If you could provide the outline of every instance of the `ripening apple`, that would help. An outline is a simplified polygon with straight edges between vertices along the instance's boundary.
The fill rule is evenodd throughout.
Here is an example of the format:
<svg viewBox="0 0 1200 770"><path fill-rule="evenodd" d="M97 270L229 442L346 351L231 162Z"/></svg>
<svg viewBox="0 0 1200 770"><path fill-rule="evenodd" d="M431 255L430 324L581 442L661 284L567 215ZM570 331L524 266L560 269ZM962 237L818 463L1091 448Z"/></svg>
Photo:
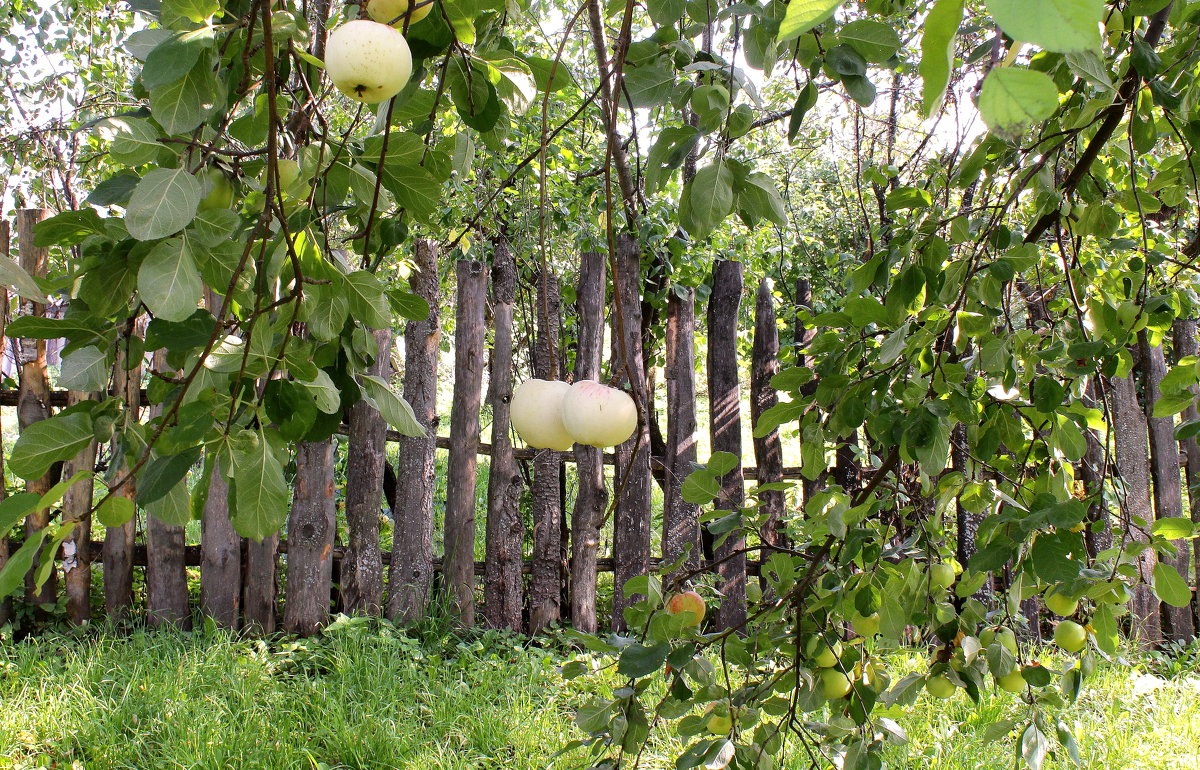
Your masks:
<svg viewBox="0 0 1200 770"><path fill-rule="evenodd" d="M950 565L942 563L937 563L929 566L928 570L929 582L933 585L943 589L948 589L954 584L955 578L955 573L954 568Z"/></svg>
<svg viewBox="0 0 1200 770"><path fill-rule="evenodd" d="M429 14L433 7L433 1L417 0L414 4L418 6L409 13L410 0L368 0L366 7L367 13L374 21L384 24L390 24L397 29L404 29L406 18L410 26L424 19Z"/></svg>
<svg viewBox="0 0 1200 770"><path fill-rule="evenodd" d="M393 27L367 20L353 20L334 29L327 38L325 65L326 71L335 87L354 100L364 103L377 103L393 97L401 91L409 80L412 70L411 53L403 35Z"/></svg>
<svg viewBox="0 0 1200 770"><path fill-rule="evenodd" d="M673 595L667 602L666 609L669 614L674 615L686 612L691 614L691 619L685 623L685 627L698 626L705 616L706 606L702 597L696 591L688 591Z"/></svg>
<svg viewBox="0 0 1200 770"><path fill-rule="evenodd" d="M980 635L980 642L984 647L988 647L995 642L998 642L1016 656L1018 648L1016 637L1014 632L1007 627L985 628Z"/></svg>
<svg viewBox="0 0 1200 770"><path fill-rule="evenodd" d="M827 668L820 673L820 681L823 695L831 700L845 697L852 690L852 681L842 672L831 668Z"/></svg>
<svg viewBox="0 0 1200 770"><path fill-rule="evenodd" d="M1046 591L1043 598L1044 604L1050 611L1059 616L1068 617L1074 614L1078 608L1079 603L1077 598L1068 595L1056 588L1051 588Z"/></svg>
<svg viewBox="0 0 1200 770"><path fill-rule="evenodd" d="M603 448L616 446L628 440L633 434L637 426L637 410L633 399L626 393L590 380L580 380L572 385L562 401L562 423L577 443Z"/></svg>
<svg viewBox="0 0 1200 770"><path fill-rule="evenodd" d="M510 418L513 427L531 448L566 451L572 447L573 439L564 426L562 418L562 403L571 386L566 382L531 379L521 383L514 392L510 405Z"/></svg>
<svg viewBox="0 0 1200 770"><path fill-rule="evenodd" d="M836 665L843 652L841 642L837 641L831 646L822 640L818 640L815 645L810 645L810 655L815 665L821 668L831 668Z"/></svg>
<svg viewBox="0 0 1200 770"><path fill-rule="evenodd" d="M1010 693L1018 693L1023 692L1026 688L1026 682L1019 670L1015 670L1010 673L996 679L997 685L1003 690Z"/></svg>
<svg viewBox="0 0 1200 770"><path fill-rule="evenodd" d="M956 690L954 683L947 677L943 675L937 675L926 680L925 686L927 691L936 698L946 699L952 697Z"/></svg>
<svg viewBox="0 0 1200 770"><path fill-rule="evenodd" d="M1068 620L1064 620L1057 625L1054 631L1054 640L1056 644L1066 651L1072 653L1077 653L1085 647L1087 642L1087 630L1078 623Z"/></svg>
<svg viewBox="0 0 1200 770"><path fill-rule="evenodd" d="M728 735L733 725L733 721L726 708L717 709L717 704L709 704L704 713L706 729L713 735Z"/></svg>
<svg viewBox="0 0 1200 770"><path fill-rule="evenodd" d="M205 196L199 204L199 211L208 211L224 209L229 209L233 201L234 191L229 179L225 173L218 168L210 167L203 172L202 179L205 185Z"/></svg>
<svg viewBox="0 0 1200 770"><path fill-rule="evenodd" d="M872 637L879 633L881 621L879 613L874 613L868 616L859 616L852 620L851 625L855 633L863 637Z"/></svg>

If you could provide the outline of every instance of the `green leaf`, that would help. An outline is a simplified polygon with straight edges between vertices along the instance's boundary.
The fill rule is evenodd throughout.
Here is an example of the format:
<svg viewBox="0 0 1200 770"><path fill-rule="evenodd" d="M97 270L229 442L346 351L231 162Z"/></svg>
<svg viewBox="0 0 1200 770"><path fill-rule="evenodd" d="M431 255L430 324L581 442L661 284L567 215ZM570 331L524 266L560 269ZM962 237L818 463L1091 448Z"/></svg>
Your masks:
<svg viewBox="0 0 1200 770"><path fill-rule="evenodd" d="M221 87L217 80L207 57L202 57L184 77L150 91L150 107L152 115L170 136L191 131L203 123L216 105Z"/></svg>
<svg viewBox="0 0 1200 770"><path fill-rule="evenodd" d="M1100 48L1099 26L1104 12L1104 0L987 0L985 8L1004 32L1017 41L1032 43L1047 50L1062 53L1084 50L1096 50Z"/></svg>
<svg viewBox="0 0 1200 770"><path fill-rule="evenodd" d="M45 304L47 300L46 295L24 269L13 260L5 257L0 257L0 283L12 287L21 297Z"/></svg>
<svg viewBox="0 0 1200 770"><path fill-rule="evenodd" d="M1091 619L1091 623L1097 644L1100 650L1108 654L1116 653L1120 640L1112 605L1106 604L1101 604L1096 607Z"/></svg>
<svg viewBox="0 0 1200 770"><path fill-rule="evenodd" d="M802 124L804 117L817 102L817 91L811 79L801 90L794 105L789 121L787 137L789 142L793 142Z"/></svg>
<svg viewBox="0 0 1200 770"><path fill-rule="evenodd" d="M979 99L978 106L985 123L993 130L1010 133L1017 131L1028 125L1045 119L1054 113L1058 105L1058 92L1051 78L1044 73L1032 70L1007 67L996 67L985 78Z"/></svg>
<svg viewBox="0 0 1200 770"><path fill-rule="evenodd" d="M139 269L137 282L139 295L154 316L172 322L181 322L194 315L203 292L203 284L190 247L188 238L184 236L164 241L155 246L143 261Z"/></svg>
<svg viewBox="0 0 1200 770"><path fill-rule="evenodd" d="M739 186L737 192L737 205L742 216L752 223L760 219L765 219L781 227L787 226L787 216L785 204L773 179L765 173L755 172L747 176L744 183Z"/></svg>
<svg viewBox="0 0 1200 770"><path fill-rule="evenodd" d="M1030 723L1023 732L1020 739L1020 748L1021 754L1030 770L1042 770L1050 748L1048 739L1037 727L1035 723Z"/></svg>
<svg viewBox="0 0 1200 770"><path fill-rule="evenodd" d="M145 509L148 514L169 525L182 527L192 520L189 491L186 483L178 483L167 490L164 495L145 505Z"/></svg>
<svg viewBox="0 0 1200 770"><path fill-rule="evenodd" d="M132 499L117 495L110 495L101 504L95 514L98 521L106 527L114 527L121 526L134 517L136 511L136 507Z"/></svg>
<svg viewBox="0 0 1200 770"><path fill-rule="evenodd" d="M377 376L361 375L360 379L363 389L388 424L402 435L418 437L427 435L408 402L385 381Z"/></svg>
<svg viewBox="0 0 1200 770"><path fill-rule="evenodd" d="M159 132L148 119L125 117L114 117L103 122L99 130L101 137L110 140L109 151L112 160L124 165L134 167L153 162L165 146L158 141L160 136Z"/></svg>
<svg viewBox="0 0 1200 770"><path fill-rule="evenodd" d="M712 453L706 466L709 472L719 476L724 476L734 470L738 465L738 457L732 453L719 451Z"/></svg>
<svg viewBox="0 0 1200 770"><path fill-rule="evenodd" d="M352 317L368 327L377 329L390 328L391 322L388 302L382 285L376 276L366 270L360 270L345 276L344 290Z"/></svg>
<svg viewBox="0 0 1200 770"><path fill-rule="evenodd" d="M181 453L164 456L156 456L148 462L139 475L136 490L138 504L146 507L164 497L187 477L189 471L196 463L202 450L197 446Z"/></svg>
<svg viewBox="0 0 1200 770"><path fill-rule="evenodd" d="M0 538L7 537L16 525L22 521L29 513L35 510L39 500L39 495L31 492L21 492L0 501Z"/></svg>
<svg viewBox="0 0 1200 770"><path fill-rule="evenodd" d="M932 202L932 198L926 190L914 187L899 187L889 193L885 199L886 208L890 211L895 211L918 208L928 208Z"/></svg>
<svg viewBox="0 0 1200 770"><path fill-rule="evenodd" d="M1184 539L1192 537L1195 532L1195 525L1189 519L1180 517L1168 517L1155 520L1151 528L1152 534L1170 540Z"/></svg>
<svg viewBox="0 0 1200 770"><path fill-rule="evenodd" d="M143 84L148 90L167 85L183 77L195 66L203 49L211 38L207 39L177 34L160 42L148 55L140 76Z"/></svg>
<svg viewBox="0 0 1200 770"><path fill-rule="evenodd" d="M1153 404L1152 417L1157 418L1168 418L1183 411L1193 404L1196 397L1194 393L1186 392L1163 395Z"/></svg>
<svg viewBox="0 0 1200 770"><path fill-rule="evenodd" d="M841 4L841 0L792 0L787 5L784 17L780 23L778 40L784 43L810 31L830 18Z"/></svg>
<svg viewBox="0 0 1200 770"><path fill-rule="evenodd" d="M70 459L86 447L93 439L93 424L91 415L86 412L72 412L59 414L28 426L20 436L14 446L8 464L14 473L23 479L35 479L46 473L54 463Z"/></svg>
<svg viewBox="0 0 1200 770"><path fill-rule="evenodd" d="M74 245L80 243L90 236L105 234L104 222L92 208L64 212L37 223L34 227L34 246L41 247Z"/></svg>
<svg viewBox="0 0 1200 770"><path fill-rule="evenodd" d="M1188 607L1191 601L1192 594L1187 584L1173 565L1160 561L1154 567L1154 593L1164 602L1175 607Z"/></svg>
<svg viewBox="0 0 1200 770"><path fill-rule="evenodd" d="M648 0L646 7L652 21L660 27L673 24L683 17L686 6L686 0Z"/></svg>
<svg viewBox="0 0 1200 770"><path fill-rule="evenodd" d="M101 390L106 387L111 369L106 352L94 346L86 346L73 351L62 357L58 386L65 389L83 391Z"/></svg>
<svg viewBox="0 0 1200 770"><path fill-rule="evenodd" d="M652 64L632 68L625 74L624 87L628 102L635 108L650 108L658 106L667 101L675 84L675 69L659 64Z"/></svg>
<svg viewBox="0 0 1200 770"><path fill-rule="evenodd" d="M879 21L868 19L861 19L847 24L838 31L838 38L856 50L867 62L880 63L888 61L900 48L902 44L898 35L892 26Z"/></svg>
<svg viewBox="0 0 1200 770"><path fill-rule="evenodd" d="M660 670L663 666L670 651L670 645L666 642L658 642L652 645L632 644L622 650L618 663L618 673L624 676L634 678L644 677Z"/></svg>
<svg viewBox="0 0 1200 770"><path fill-rule="evenodd" d="M22 583L24 576L32 568L34 559L46 537L50 532L50 528L43 528L33 532L16 552L9 557L7 562L0 571L0 597L10 596Z"/></svg>
<svg viewBox="0 0 1200 770"><path fill-rule="evenodd" d="M260 432L254 439L240 442L232 454L232 473L234 497L231 520L239 535L261 542L263 538L279 530L287 519L288 509L288 491L283 474L282 466L270 447L266 436Z"/></svg>
<svg viewBox="0 0 1200 770"><path fill-rule="evenodd" d="M692 237L698 240L704 238L722 221L731 213L734 205L733 172L726 163L718 162L698 170L685 188L680 201L680 223Z"/></svg>
<svg viewBox="0 0 1200 770"><path fill-rule="evenodd" d="M706 469L694 471L687 476L681 486L681 497L685 502L704 505L710 503L720 495L720 484L715 475Z"/></svg>
<svg viewBox="0 0 1200 770"><path fill-rule="evenodd" d="M138 184L129 202L125 222L130 234L138 240L147 241L165 237L183 230L195 217L203 192L203 182L183 169L160 169L149 172Z"/></svg>
<svg viewBox="0 0 1200 770"><path fill-rule="evenodd" d="M220 6L217 0L163 0L162 9L164 14L184 17L197 24L204 24L220 10Z"/></svg>

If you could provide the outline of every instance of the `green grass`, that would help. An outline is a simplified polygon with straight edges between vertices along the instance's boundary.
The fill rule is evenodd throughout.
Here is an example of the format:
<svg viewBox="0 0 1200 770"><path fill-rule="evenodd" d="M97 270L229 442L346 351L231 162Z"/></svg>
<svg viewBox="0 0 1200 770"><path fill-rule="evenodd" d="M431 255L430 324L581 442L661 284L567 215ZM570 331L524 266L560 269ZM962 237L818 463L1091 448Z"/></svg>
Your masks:
<svg viewBox="0 0 1200 770"><path fill-rule="evenodd" d="M434 629L419 639L385 625L349 620L320 640L269 644L212 633L137 632L121 637L98 630L78 635L53 635L0 648L0 767L159 768L543 768L562 745L576 736L570 714L590 689L610 687L614 682L584 679L565 682L556 674L561 655L494 632L462 640ZM1080 703L1063 717L1082 728L1080 748L1085 768L1200 768L1200 682L1193 657L1180 663L1139 657L1134 663L1104 665L1089 682ZM961 695L943 703L922 696L913 706L886 712L908 731L909 745L891 750L887 767L940 770L1013 767L1012 740L983 744L982 733L996 720L1020 715L1026 707L1003 693L988 696L975 708ZM642 766L668 768L677 740L662 735ZM922 664L915 654L896 654L888 657L895 676ZM580 767L582 757L561 759L557 767ZM797 752L788 767L808 767ZM1073 767L1067 762L1051 762L1050 767Z"/></svg>

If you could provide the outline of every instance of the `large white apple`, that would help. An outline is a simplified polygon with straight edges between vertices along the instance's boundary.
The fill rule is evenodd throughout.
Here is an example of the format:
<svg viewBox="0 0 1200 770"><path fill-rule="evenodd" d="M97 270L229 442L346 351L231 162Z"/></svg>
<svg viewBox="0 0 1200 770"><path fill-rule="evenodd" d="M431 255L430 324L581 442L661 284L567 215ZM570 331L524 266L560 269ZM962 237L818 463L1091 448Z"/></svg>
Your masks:
<svg viewBox="0 0 1200 770"><path fill-rule="evenodd" d="M374 21L385 24L390 24L398 29L403 29L405 24L405 16L410 4L409 0L369 0L366 6L367 13ZM433 7L433 2L425 2L425 0L413 0L414 4L419 5L411 12L408 22L410 26L424 19L429 14Z"/></svg>
<svg viewBox="0 0 1200 770"><path fill-rule="evenodd" d="M340 26L329 35L326 46L325 67L331 81L338 89L351 98L364 103L377 103L393 97L401 91L409 80L412 70L411 52L402 34L390 26L367 20L354 20Z"/></svg>
<svg viewBox="0 0 1200 770"><path fill-rule="evenodd" d="M569 450L575 441L564 426L562 404L571 386L566 382L531 379L518 385L510 403L510 417L512 425L530 447L541 449Z"/></svg>
<svg viewBox="0 0 1200 770"><path fill-rule="evenodd" d="M570 387L570 391L564 398L562 408L562 420L567 430L577 443L598 447L613 447L626 441L632 436L637 426L637 411L633 399L626 393L590 380L580 380Z"/></svg>

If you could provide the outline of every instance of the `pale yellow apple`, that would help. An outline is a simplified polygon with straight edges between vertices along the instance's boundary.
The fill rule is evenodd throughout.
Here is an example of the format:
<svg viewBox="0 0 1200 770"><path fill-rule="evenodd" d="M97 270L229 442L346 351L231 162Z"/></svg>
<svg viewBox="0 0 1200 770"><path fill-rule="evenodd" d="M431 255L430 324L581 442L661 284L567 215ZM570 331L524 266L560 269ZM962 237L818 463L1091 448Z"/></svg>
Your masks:
<svg viewBox="0 0 1200 770"><path fill-rule="evenodd" d="M368 0L366 7L367 13L374 21L385 24L390 24L398 29L404 29L405 23L405 16L409 9L409 0ZM422 20L433 10L433 2L422 3L426 0L415 0L416 8L409 14L408 21L409 26Z"/></svg>
<svg viewBox="0 0 1200 770"><path fill-rule="evenodd" d="M590 380L580 380L572 385L570 391L564 398L562 404L562 419L565 427L578 443L602 448L615 446L624 442L632 436L637 426L637 411L633 399L626 393Z"/></svg>
<svg viewBox="0 0 1200 770"><path fill-rule="evenodd" d="M327 40L325 62L326 71L333 85L354 100L365 103L381 102L398 94L408 82L412 71L411 53L403 35L392 27L369 20L353 20L333 30Z"/></svg>
<svg viewBox="0 0 1200 770"><path fill-rule="evenodd" d="M510 418L513 427L530 447L563 451L570 449L574 441L564 426L562 418L562 403L571 386L565 382L531 379L518 386L510 403Z"/></svg>

